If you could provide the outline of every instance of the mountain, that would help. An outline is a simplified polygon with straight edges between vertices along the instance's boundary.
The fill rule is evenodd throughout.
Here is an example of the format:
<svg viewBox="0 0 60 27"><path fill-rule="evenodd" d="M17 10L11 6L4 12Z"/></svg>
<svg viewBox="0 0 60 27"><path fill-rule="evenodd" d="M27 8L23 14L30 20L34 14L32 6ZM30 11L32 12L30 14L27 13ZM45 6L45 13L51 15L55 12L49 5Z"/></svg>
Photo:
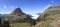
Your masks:
<svg viewBox="0 0 60 27"><path fill-rule="evenodd" d="M35 20L30 17L33 17L32 15L24 13L20 8L17 8L11 12L10 14L0 14L0 18L2 18L4 23L5 23L4 21L8 21L9 25L12 27L29 27L33 25L35 25L34 21L35 22ZM7 22L6 23L7 23Z"/></svg>
<svg viewBox="0 0 60 27"><path fill-rule="evenodd" d="M15 15L24 15L25 13L24 14L20 8L17 8L10 14Z"/></svg>
<svg viewBox="0 0 60 27"><path fill-rule="evenodd" d="M27 14L26 14L23 12L22 11L20 8L15 8L17 9L13 10L14 11L10 14L8 14L4 15L5 19L5 20L9 20L10 23L16 22L14 23L19 22L31 22L33 19Z"/></svg>
<svg viewBox="0 0 60 27"><path fill-rule="evenodd" d="M60 5L57 6L53 6L48 8L38 17L37 21L40 21L34 26L32 27L60 27Z"/></svg>

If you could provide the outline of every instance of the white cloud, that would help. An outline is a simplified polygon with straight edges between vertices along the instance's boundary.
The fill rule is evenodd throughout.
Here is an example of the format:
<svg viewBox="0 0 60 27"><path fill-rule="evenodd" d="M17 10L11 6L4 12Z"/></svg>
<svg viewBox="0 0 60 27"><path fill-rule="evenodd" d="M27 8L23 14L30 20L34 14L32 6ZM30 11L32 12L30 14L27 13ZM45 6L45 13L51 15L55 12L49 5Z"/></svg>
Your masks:
<svg viewBox="0 0 60 27"><path fill-rule="evenodd" d="M34 16L31 18L36 19L40 16L34 13L30 15ZM44 10L50 7L51 5L52 4L48 4L48 5L44 7Z"/></svg>
<svg viewBox="0 0 60 27"><path fill-rule="evenodd" d="M30 14L34 17L31 18L36 19L40 16L34 13Z"/></svg>
<svg viewBox="0 0 60 27"><path fill-rule="evenodd" d="M4 8L7 8L6 4L5 6L4 4Z"/></svg>
<svg viewBox="0 0 60 27"><path fill-rule="evenodd" d="M17 6L9 6L7 7L13 8L17 8Z"/></svg>
<svg viewBox="0 0 60 27"><path fill-rule="evenodd" d="M17 8L17 6L9 6L3 5L3 8Z"/></svg>
<svg viewBox="0 0 60 27"><path fill-rule="evenodd" d="M44 11L45 10L50 7L51 7L51 4L48 4L48 5L44 7Z"/></svg>

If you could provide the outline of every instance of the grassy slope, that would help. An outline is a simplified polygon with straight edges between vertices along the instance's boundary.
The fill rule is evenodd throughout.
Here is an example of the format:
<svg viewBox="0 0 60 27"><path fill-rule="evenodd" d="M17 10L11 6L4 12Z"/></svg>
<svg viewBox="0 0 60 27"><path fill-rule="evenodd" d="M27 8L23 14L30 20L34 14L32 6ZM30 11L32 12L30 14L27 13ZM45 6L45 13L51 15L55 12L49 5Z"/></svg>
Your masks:
<svg viewBox="0 0 60 27"><path fill-rule="evenodd" d="M45 18L49 19L46 21L41 21L36 25L34 26L37 27L52 27L52 26L55 27L60 27L60 14L56 14L54 15L50 15ZM52 19L54 20L51 20ZM50 26L50 25L51 25L51 26Z"/></svg>
<svg viewBox="0 0 60 27"><path fill-rule="evenodd" d="M48 27L51 22L52 24L52 20L47 20L49 21L42 21L40 22L36 25L33 27Z"/></svg>
<svg viewBox="0 0 60 27"><path fill-rule="evenodd" d="M46 20L46 21L42 21L42 22L40 21L38 24L35 25L35 27L60 27L60 6L57 6L57 7L52 7L52 8L45 10L44 14L42 15L42 17L39 17L40 19L42 18L43 20ZM36 26L36 25L38 25L38 26ZM39 23L41 23L39 24Z"/></svg>
<svg viewBox="0 0 60 27"><path fill-rule="evenodd" d="M56 14L51 16L54 17L55 21L54 19L53 23L50 24L51 26L56 27L60 27L60 14Z"/></svg>
<svg viewBox="0 0 60 27"><path fill-rule="evenodd" d="M29 27L30 25L30 23L13 23L13 21L11 25L10 23L11 27ZM7 20L11 21L12 19L12 21L17 19L20 18L26 18L22 16L23 17L19 16L14 17L16 16L14 15L7 15L9 16L5 16L5 20Z"/></svg>
<svg viewBox="0 0 60 27"><path fill-rule="evenodd" d="M11 27L29 27L31 25L28 23L14 23L16 24L11 24Z"/></svg>

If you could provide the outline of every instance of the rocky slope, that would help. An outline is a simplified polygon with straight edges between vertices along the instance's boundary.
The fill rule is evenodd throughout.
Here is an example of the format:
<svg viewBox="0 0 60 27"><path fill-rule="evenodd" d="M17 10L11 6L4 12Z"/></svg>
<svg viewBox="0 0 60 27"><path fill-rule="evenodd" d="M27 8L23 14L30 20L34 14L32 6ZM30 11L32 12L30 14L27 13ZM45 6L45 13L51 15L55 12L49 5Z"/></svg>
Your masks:
<svg viewBox="0 0 60 27"><path fill-rule="evenodd" d="M33 27L60 27L60 5L58 6L54 6L50 7L44 11L45 12L41 14L38 19L40 21Z"/></svg>

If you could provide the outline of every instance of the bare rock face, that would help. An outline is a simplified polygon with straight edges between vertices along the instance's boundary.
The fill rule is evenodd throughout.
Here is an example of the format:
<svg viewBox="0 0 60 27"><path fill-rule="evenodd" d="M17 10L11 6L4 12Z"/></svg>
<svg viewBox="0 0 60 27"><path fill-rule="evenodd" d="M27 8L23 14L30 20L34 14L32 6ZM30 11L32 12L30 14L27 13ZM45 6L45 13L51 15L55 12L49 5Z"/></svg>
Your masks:
<svg viewBox="0 0 60 27"><path fill-rule="evenodd" d="M24 14L20 8L17 8L10 14L15 15L24 15Z"/></svg>

